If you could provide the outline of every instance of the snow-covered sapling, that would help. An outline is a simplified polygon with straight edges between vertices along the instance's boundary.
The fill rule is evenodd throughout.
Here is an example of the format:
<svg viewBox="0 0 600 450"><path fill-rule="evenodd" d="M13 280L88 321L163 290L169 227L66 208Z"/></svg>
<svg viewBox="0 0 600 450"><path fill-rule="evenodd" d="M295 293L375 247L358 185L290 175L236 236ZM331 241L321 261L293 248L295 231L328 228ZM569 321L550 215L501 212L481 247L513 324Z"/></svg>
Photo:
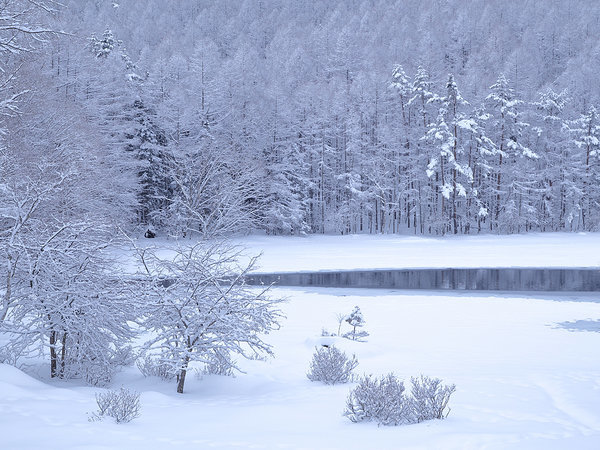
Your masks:
<svg viewBox="0 0 600 450"><path fill-rule="evenodd" d="M346 317L345 321L352 327L352 331L346 333L342 336L352 340L359 341L368 336L368 332L364 331L357 330L365 325L365 321L361 311L359 307L356 305L351 314Z"/></svg>
<svg viewBox="0 0 600 450"><path fill-rule="evenodd" d="M90 421L100 420L106 416L114 418L116 423L125 423L139 417L141 408L140 403L140 393L134 392L122 387L119 391L114 391L110 390L104 393L96 393L96 400L98 407L98 411L92 414Z"/></svg>
<svg viewBox="0 0 600 450"><path fill-rule="evenodd" d="M346 405L345 416L353 422L374 421L381 425L398 425L412 422L411 403L404 393L405 389L404 384L392 372L380 378L376 378L371 375L366 375L361 378L357 387L350 392Z"/></svg>
<svg viewBox="0 0 600 450"><path fill-rule="evenodd" d="M338 327L337 334L339 336L341 336L341 327L344 321L346 321L346 320L348 316L344 314L343 314L340 313L336 314L336 319L338 323Z"/></svg>
<svg viewBox="0 0 600 450"><path fill-rule="evenodd" d="M443 385L442 380L421 375L418 377L411 377L412 389L412 397L411 402L415 421L418 422L435 419L444 419L449 413L448 403L451 395L455 390L455 385Z"/></svg>
<svg viewBox="0 0 600 450"><path fill-rule="evenodd" d="M313 356L307 376L311 381L319 381L328 384L346 383L352 380L352 371L359 365L355 355L350 358L342 351L332 345L332 346L317 348Z"/></svg>

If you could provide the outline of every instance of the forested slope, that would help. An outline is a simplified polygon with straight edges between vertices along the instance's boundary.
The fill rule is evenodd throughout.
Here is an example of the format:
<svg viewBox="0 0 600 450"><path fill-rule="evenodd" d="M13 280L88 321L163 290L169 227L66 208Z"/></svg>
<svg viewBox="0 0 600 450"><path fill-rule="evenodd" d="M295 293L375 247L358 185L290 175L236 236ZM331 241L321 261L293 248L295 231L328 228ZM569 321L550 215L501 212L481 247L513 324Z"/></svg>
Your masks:
<svg viewBox="0 0 600 450"><path fill-rule="evenodd" d="M3 62L2 173L4 202L34 201L33 186L47 185L53 202L39 202L46 216L68 203L76 217L95 215L125 228L142 225L180 236L194 230L207 235L261 229L273 234L310 233L454 233L598 230L600 218L600 118L595 106L600 104L600 86L596 80L600 65L600 5L595 1L337 1L261 1L74 0L58 2L5 1L0 14ZM59 179L62 198L51 193Z"/></svg>

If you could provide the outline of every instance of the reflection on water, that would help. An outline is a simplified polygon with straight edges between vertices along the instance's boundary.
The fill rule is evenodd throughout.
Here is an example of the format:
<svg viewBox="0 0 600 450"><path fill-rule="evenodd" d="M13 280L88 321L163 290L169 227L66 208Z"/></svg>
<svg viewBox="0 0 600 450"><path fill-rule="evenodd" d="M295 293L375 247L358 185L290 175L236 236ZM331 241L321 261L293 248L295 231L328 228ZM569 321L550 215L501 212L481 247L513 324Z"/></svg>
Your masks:
<svg viewBox="0 0 600 450"><path fill-rule="evenodd" d="M274 283L281 286L351 287L364 288L425 289L528 291L600 291L600 269L592 269L506 268L460 268L456 269L413 269L391 270L367 270L303 273L253 274L247 278L247 283L253 285Z"/></svg>

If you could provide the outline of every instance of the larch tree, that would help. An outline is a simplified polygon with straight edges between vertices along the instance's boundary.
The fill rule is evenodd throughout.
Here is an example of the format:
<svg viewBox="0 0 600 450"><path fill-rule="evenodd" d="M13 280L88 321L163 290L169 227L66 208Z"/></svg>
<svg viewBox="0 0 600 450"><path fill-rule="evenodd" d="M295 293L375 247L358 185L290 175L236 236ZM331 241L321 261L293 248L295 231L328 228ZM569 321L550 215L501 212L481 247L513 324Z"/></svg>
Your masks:
<svg viewBox="0 0 600 450"><path fill-rule="evenodd" d="M592 106L577 119L568 124L574 149L578 149L579 165L580 169L578 178L580 183L581 193L581 216L582 228L585 230L593 230L597 229L600 209L600 117L595 107Z"/></svg>
<svg viewBox="0 0 600 450"><path fill-rule="evenodd" d="M492 214L489 221L490 231L499 227L507 231L516 231L521 227L528 227L528 223L522 223L523 216L519 213L524 200L529 205L530 198L524 197L519 181L520 173L519 168L539 156L525 145L526 141L524 134L529 124L523 121L523 114L521 110L523 102L511 87L509 81L504 75L500 75L496 81L490 88L492 92L486 97L486 109L490 117L487 121L487 135L494 143L497 150L498 161L494 165L494 184L495 196Z"/></svg>
<svg viewBox="0 0 600 450"><path fill-rule="evenodd" d="M446 85L446 95L435 100L439 103L437 121L430 126L427 135L427 140L432 146L432 154L429 161L426 172L429 178L435 178L438 189L440 193L441 229L442 234L451 231L455 234L464 229L466 201L468 195L473 195L473 171L466 157L463 129L468 130L472 129L472 123L473 119L468 117L464 110L467 103L462 97L451 74Z"/></svg>

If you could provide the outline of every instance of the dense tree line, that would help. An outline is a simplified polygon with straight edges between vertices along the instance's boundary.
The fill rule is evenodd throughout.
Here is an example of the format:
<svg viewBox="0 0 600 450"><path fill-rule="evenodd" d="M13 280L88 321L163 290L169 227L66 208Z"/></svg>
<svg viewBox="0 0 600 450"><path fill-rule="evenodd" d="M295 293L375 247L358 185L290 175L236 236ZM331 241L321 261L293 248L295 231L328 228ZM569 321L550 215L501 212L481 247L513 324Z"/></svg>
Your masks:
<svg viewBox="0 0 600 450"><path fill-rule="evenodd" d="M30 18L44 17L47 28L65 33L23 33L21 48L11 49L14 30L5 29L6 83L3 147L9 166L17 154L47 157L56 146L43 127L52 127L78 156L62 156L65 171L78 157L87 159L79 193L106 202L95 206L123 228L149 225L174 236L196 232L206 235L261 229L271 233L408 233L429 234L597 229L600 202L597 104L600 91L594 81L600 50L596 41L600 12L593 2L511 2L411 1L287 2L274 0L199 2L131 1L74 1L63 4L15 1L5 3L33 9Z"/></svg>

